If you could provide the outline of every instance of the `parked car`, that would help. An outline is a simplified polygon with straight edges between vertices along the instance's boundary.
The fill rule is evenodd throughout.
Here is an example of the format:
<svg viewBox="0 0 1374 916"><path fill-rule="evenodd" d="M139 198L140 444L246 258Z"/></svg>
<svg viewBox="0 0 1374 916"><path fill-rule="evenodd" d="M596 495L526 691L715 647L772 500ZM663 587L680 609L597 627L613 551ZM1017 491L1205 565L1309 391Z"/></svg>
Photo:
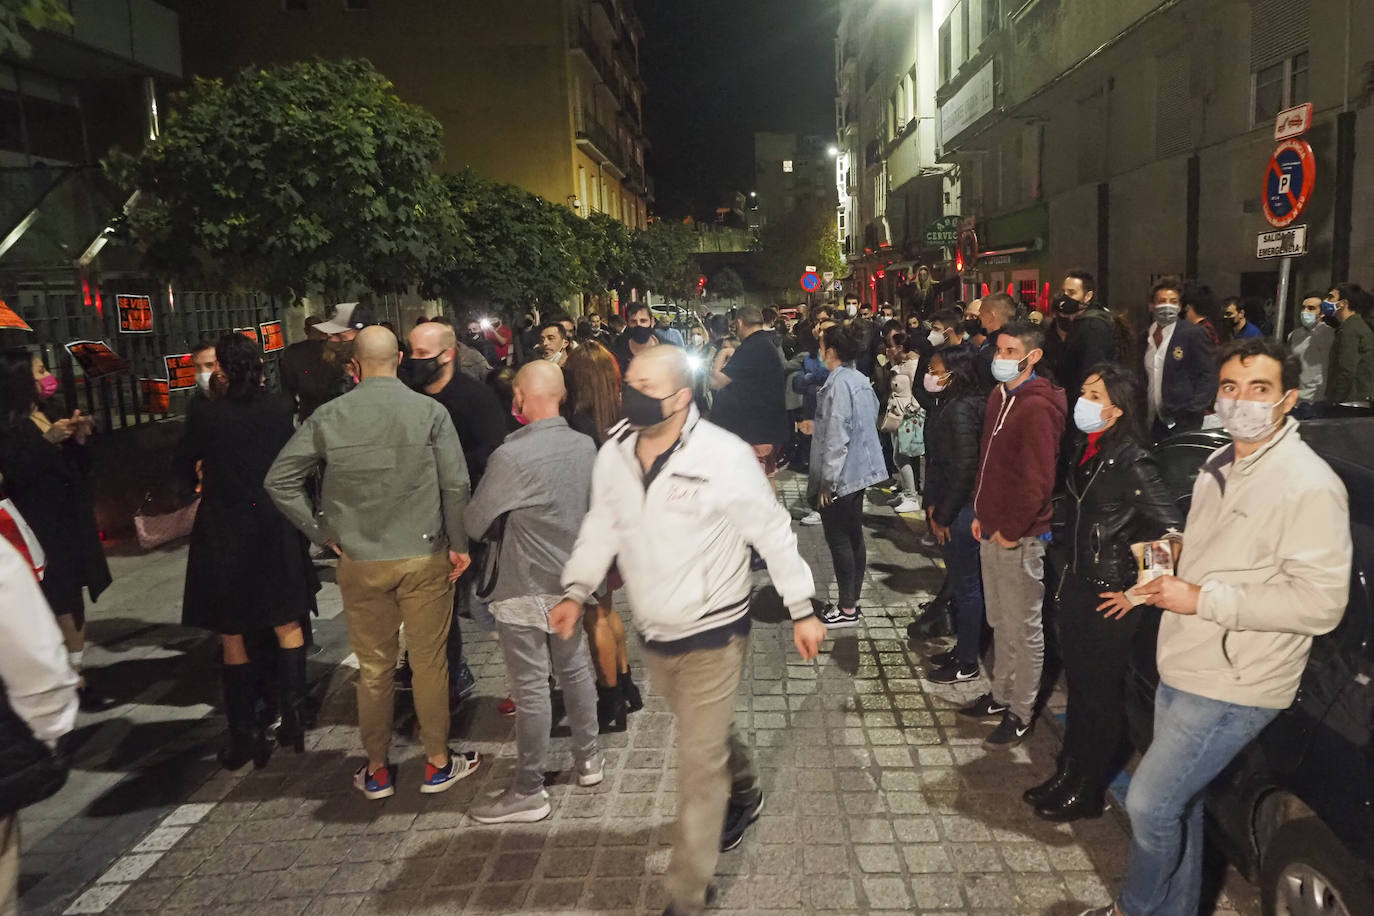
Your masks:
<svg viewBox="0 0 1374 916"><path fill-rule="evenodd" d="M1339 475L1348 489L1354 554L1349 601L1343 621L1334 631L1316 639L1294 703L1268 726L1209 787L1206 803L1210 838L1245 876L1260 887L1265 916L1369 916L1374 913L1374 661L1374 418L1304 421L1299 429L1304 439ZM1127 715L1130 740L1143 752L1151 740L1154 698L1158 681L1154 650L1160 611L1142 608L1149 615L1128 674ZM1227 441L1223 432L1196 432L1167 439L1155 449L1165 479L1186 510L1193 481L1210 452Z"/></svg>

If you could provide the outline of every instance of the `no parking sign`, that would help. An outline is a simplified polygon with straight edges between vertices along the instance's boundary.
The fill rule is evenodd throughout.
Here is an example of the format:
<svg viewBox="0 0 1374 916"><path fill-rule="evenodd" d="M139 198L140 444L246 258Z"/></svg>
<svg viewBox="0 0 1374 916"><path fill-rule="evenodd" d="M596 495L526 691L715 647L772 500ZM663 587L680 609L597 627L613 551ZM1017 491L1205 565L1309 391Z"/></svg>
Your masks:
<svg viewBox="0 0 1374 916"><path fill-rule="evenodd" d="M813 271L808 271L801 276L800 283L801 287L809 293L813 293L817 291L821 284L820 277Z"/></svg>
<svg viewBox="0 0 1374 916"><path fill-rule="evenodd" d="M1267 166L1263 196L1263 210L1267 221L1276 228L1286 227L1298 218L1310 198L1315 182L1315 157L1311 147L1305 140L1291 139L1279 143Z"/></svg>

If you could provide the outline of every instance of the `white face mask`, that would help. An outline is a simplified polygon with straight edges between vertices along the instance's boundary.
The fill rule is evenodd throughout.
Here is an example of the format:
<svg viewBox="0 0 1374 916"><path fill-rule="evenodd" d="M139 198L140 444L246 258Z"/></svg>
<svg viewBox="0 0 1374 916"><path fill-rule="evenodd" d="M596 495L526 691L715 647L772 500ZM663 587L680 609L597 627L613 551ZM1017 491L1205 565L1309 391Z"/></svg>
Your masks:
<svg viewBox="0 0 1374 916"><path fill-rule="evenodd" d="M932 347L942 347L947 341L946 335L942 331L932 330L928 336L928 340Z"/></svg>
<svg viewBox="0 0 1374 916"><path fill-rule="evenodd" d="M1009 383L1018 377L1022 373L1021 361L1007 358L997 358L992 361L991 371L995 380L1001 383Z"/></svg>
<svg viewBox="0 0 1374 916"><path fill-rule="evenodd" d="M949 372L942 376L938 376L932 373L927 373L923 379L923 385L926 391L930 393L937 393L942 391L947 387L949 378Z"/></svg>
<svg viewBox="0 0 1374 916"><path fill-rule="evenodd" d="M197 372L195 377L198 388L203 392L208 392L213 374L213 371L205 371L201 372Z"/></svg>
<svg viewBox="0 0 1374 916"><path fill-rule="evenodd" d="M1310 329L1314 328L1319 317L1317 313L1304 311L1300 313L1299 317L1303 327Z"/></svg>
<svg viewBox="0 0 1374 916"><path fill-rule="evenodd" d="M1277 421L1273 419L1273 411L1283 400L1282 396L1278 401L1269 403L1225 397L1217 397L1213 408L1226 431L1234 440L1242 442L1254 442L1262 440L1274 432L1283 421L1282 415Z"/></svg>
<svg viewBox="0 0 1374 916"><path fill-rule="evenodd" d="M1089 434L1098 432L1106 428L1108 422L1102 417L1103 409L1103 404L1080 397L1075 403L1073 411L1073 419L1077 428L1081 431Z"/></svg>

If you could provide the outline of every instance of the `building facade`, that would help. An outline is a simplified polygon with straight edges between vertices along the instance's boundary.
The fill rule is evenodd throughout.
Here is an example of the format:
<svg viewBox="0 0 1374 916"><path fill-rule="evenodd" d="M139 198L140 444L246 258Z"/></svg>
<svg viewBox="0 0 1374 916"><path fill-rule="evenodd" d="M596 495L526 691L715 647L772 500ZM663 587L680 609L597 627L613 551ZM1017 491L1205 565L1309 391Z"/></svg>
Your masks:
<svg viewBox="0 0 1374 916"><path fill-rule="evenodd" d="M938 161L934 5L930 0L895 4L872 1L846 5L836 40L836 119L838 154L834 161L834 177L838 193L837 226L841 250L851 266L851 290L875 302L900 303L909 297L917 266L926 265L937 274L952 269L953 248L945 226L949 215L958 215L958 181L953 168Z"/></svg>
<svg viewBox="0 0 1374 916"><path fill-rule="evenodd" d="M832 206L834 202L834 141L822 137L774 132L759 132L754 135L755 186L750 199L750 228L760 228L780 216L808 203L821 202Z"/></svg>
<svg viewBox="0 0 1374 916"><path fill-rule="evenodd" d="M935 44L940 159L957 169L962 195L958 211L967 237L981 253L965 273L971 287L1011 288L1025 300L1043 304L1069 267L1094 270L1107 300L1143 324L1151 281L1169 273L1207 284L1219 295L1240 295L1274 321L1277 261L1257 259L1256 235L1271 228L1262 213L1263 188L1278 111L1310 101L1314 107L1313 126L1304 137L1316 154L1316 190L1296 223L1308 225L1308 253L1295 261L1293 290L1320 289L1347 277L1369 283L1374 265L1374 169L1354 165L1374 152L1370 77L1373 55L1366 37L1374 28L1374 5L1351 0L937 0Z"/></svg>
<svg viewBox="0 0 1374 916"><path fill-rule="evenodd" d="M636 228L647 227L654 186L645 169L644 91L639 55L643 31L630 0L537 0L527 3L493 3L486 0L452 0L443 4L388 0L174 0L182 8L188 72L220 77L250 63L267 64L313 57L366 57L395 84L399 97L428 109L444 126L444 170L473 169L485 177L512 183L586 215L600 211Z"/></svg>

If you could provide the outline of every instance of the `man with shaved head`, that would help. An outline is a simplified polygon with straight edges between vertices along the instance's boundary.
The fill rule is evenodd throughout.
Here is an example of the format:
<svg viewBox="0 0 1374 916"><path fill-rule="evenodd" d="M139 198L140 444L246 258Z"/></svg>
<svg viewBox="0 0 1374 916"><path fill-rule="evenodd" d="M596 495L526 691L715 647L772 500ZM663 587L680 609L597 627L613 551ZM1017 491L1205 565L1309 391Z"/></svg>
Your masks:
<svg viewBox="0 0 1374 916"><path fill-rule="evenodd" d="M572 734L572 748L577 785L592 786L603 781L604 762L597 745L598 726L595 681L584 627L576 627L567 635L553 633L548 612L562 599L561 574L589 505L595 446L590 438L573 430L560 413L566 394L562 370L548 360L527 363L514 379L514 407L529 423L509 436L491 457L486 474L464 516L469 537L493 542L483 575L506 664L512 699L516 705L517 761L512 781L501 795L468 811L478 823L537 822L552 810L543 784L552 718L547 678L553 672L561 685Z"/></svg>
<svg viewBox="0 0 1374 916"><path fill-rule="evenodd" d="M794 622L794 641L804 660L815 658L826 631L813 611L814 582L798 550L789 514L775 499L763 470L747 442L702 418L694 404L691 367L682 348L661 346L643 351L630 363L622 395L625 421L611 430L594 463L591 504L562 575L562 600L549 612L551 630L566 638L578 630L582 610L615 561L624 580L654 686L665 695L678 723L677 836L665 881L671 914L701 914L720 851L735 848L762 809L763 798L747 747L733 724L735 697L748 651L751 595L750 547L758 551Z"/></svg>
<svg viewBox="0 0 1374 916"><path fill-rule="evenodd" d="M505 413L495 393L488 385L463 372L456 333L451 324L430 321L418 325L409 332L410 354L401 361L397 376L412 389L431 396L446 409L458 434L473 489L479 484L489 456L503 441L506 431ZM448 653L450 704L457 705L473 694L478 686L463 653L460 613L471 606L474 574L468 573L456 584L453 618L448 637ZM413 684L413 672L407 653L396 675L398 685L409 689Z"/></svg>
<svg viewBox="0 0 1374 916"><path fill-rule="evenodd" d="M470 484L462 449L447 411L433 399L411 391L396 378L399 353L396 337L385 327L371 326L357 333L352 354L362 380L354 390L319 407L297 430L270 467L263 485L278 508L317 545L327 546L340 556L337 573L351 645L360 665L357 689L359 725L367 760L354 775L354 786L370 800L394 795L396 771L389 758L400 628L404 623L414 675L414 699L426 761L421 793L441 793L477 768L480 759L474 751L455 756L448 748L449 722L446 646L452 608L452 584L470 564L463 518ZM307 477L322 472L320 510L317 516L304 488Z"/></svg>

